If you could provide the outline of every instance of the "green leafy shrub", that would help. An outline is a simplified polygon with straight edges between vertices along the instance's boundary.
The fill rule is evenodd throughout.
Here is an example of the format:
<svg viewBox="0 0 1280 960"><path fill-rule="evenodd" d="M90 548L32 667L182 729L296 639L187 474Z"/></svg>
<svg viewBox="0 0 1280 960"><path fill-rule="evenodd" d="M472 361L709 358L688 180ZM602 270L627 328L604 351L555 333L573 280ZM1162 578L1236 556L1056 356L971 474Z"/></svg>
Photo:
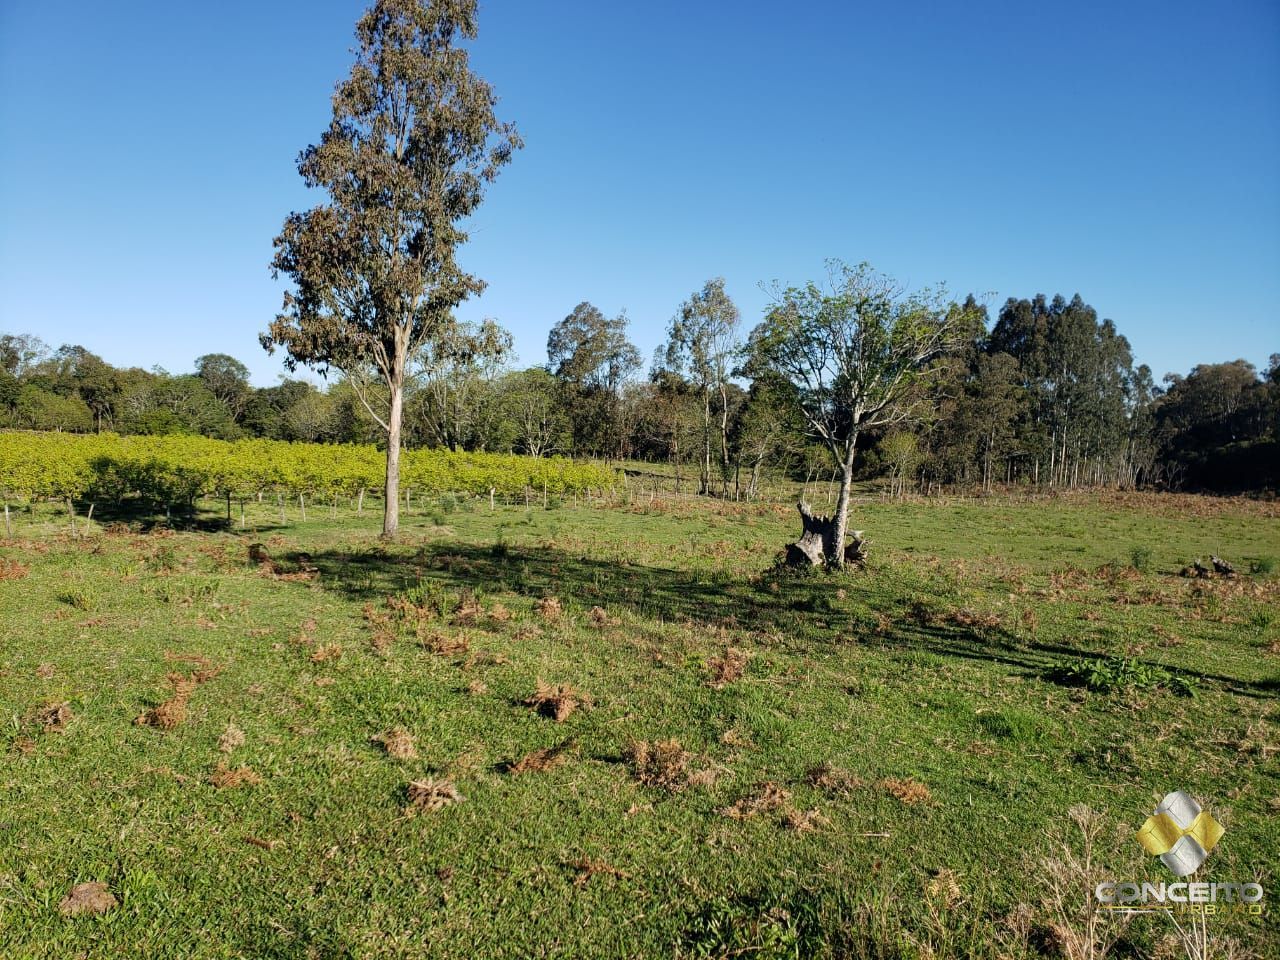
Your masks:
<svg viewBox="0 0 1280 960"><path fill-rule="evenodd" d="M1134 545L1130 551L1130 564L1132 568L1140 572L1145 573L1149 572L1153 553L1150 548L1142 545Z"/></svg>
<svg viewBox="0 0 1280 960"><path fill-rule="evenodd" d="M1082 686L1094 692L1107 693L1133 690L1162 688L1183 696L1195 696L1197 682L1194 677L1174 673L1163 667L1131 658L1103 658L1079 657L1071 660L1054 672L1055 678L1068 684Z"/></svg>

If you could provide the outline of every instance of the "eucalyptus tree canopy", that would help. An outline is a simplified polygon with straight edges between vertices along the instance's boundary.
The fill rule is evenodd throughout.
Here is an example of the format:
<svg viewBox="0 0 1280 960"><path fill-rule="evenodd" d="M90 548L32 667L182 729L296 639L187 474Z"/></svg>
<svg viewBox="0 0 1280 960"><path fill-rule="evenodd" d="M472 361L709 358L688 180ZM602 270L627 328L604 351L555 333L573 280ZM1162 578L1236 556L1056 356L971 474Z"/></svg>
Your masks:
<svg viewBox="0 0 1280 960"><path fill-rule="evenodd" d="M513 125L496 119L497 97L489 84L472 72L463 42L477 36L476 0L378 0L357 22L356 63L334 93L332 121L319 142L303 151L297 166L307 186L327 192L328 200L306 212L290 214L275 242L274 271L293 282L281 312L260 339L266 349L284 348L290 370L298 364L342 371L357 390L365 383L379 383L383 404L368 390L360 391L362 403L388 436L383 537L394 536L398 525L399 456L405 382L413 360L450 331L455 307L484 288L483 281L459 268L455 254L467 237L460 225L482 202L484 190L522 144Z"/></svg>

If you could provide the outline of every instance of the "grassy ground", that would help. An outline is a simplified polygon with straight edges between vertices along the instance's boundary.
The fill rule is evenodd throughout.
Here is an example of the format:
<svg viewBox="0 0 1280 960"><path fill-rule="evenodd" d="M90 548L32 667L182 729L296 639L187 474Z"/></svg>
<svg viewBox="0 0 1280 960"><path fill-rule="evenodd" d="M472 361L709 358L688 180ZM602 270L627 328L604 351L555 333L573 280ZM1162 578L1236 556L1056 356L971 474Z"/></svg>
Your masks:
<svg viewBox="0 0 1280 960"><path fill-rule="evenodd" d="M1280 554L1280 510L1276 506L1175 497L859 504L854 523L873 539L873 565L861 574L797 577L772 570L775 552L796 530L793 508L638 499L632 505L415 509L400 544L380 546L371 513L280 524L274 506L250 513L247 532L91 531L73 540L56 514L19 515L17 537L0 546L0 948L0 957L1024 956L1060 952L1084 920L1085 889L1092 879L1173 880L1131 837L1163 793L1180 788L1201 798L1228 830L1208 863L1209 880L1260 880L1274 898L1280 810L1280 583L1273 573L1204 582L1175 575L1185 561L1218 553L1244 571ZM1214 918L1213 931L1260 956L1280 952L1275 906L1267 916ZM1117 933L1119 955L1170 955L1168 918L1144 916ZM1069 809L1091 807L1100 832L1092 872L1045 865L1082 843ZM64 916L58 907L74 883L102 881L118 903L104 913ZM541 684L573 688L547 692L542 711L526 703ZM1076 659L1098 664L1090 690ZM249 562L256 541L270 557Z"/></svg>

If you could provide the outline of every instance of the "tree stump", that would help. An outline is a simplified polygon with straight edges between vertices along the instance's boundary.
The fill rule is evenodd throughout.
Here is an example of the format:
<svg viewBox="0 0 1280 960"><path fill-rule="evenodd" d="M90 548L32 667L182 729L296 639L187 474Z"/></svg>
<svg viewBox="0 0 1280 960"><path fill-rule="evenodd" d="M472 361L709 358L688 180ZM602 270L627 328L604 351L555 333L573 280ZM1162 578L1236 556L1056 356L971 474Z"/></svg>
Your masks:
<svg viewBox="0 0 1280 960"><path fill-rule="evenodd" d="M802 537L786 547L786 562L788 566L811 567L824 564L828 558L837 556L837 550L843 547L843 557L846 564L863 567L867 559L867 542L862 531L849 531L850 543L838 546L834 543L836 518L814 514L808 504L802 501L797 505L802 519Z"/></svg>

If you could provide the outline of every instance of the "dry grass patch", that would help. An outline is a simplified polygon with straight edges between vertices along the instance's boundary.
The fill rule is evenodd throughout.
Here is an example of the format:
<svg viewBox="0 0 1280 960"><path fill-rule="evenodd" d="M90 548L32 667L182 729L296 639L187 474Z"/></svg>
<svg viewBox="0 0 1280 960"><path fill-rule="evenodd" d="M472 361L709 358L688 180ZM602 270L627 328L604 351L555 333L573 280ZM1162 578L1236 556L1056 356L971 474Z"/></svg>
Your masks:
<svg viewBox="0 0 1280 960"><path fill-rule="evenodd" d="M515 776L535 772L544 772L555 768L566 762L569 754L576 746L576 737L571 737L556 745L532 751L507 767L505 771Z"/></svg>
<svg viewBox="0 0 1280 960"><path fill-rule="evenodd" d="M87 882L74 885L59 904L59 910L65 917L84 914L102 914L116 907L118 902L105 883L99 882Z"/></svg>
<svg viewBox="0 0 1280 960"><path fill-rule="evenodd" d="M388 756L396 760L414 760L418 755L414 738L404 727L395 726L372 738L373 742L381 746Z"/></svg>
<svg viewBox="0 0 1280 960"><path fill-rule="evenodd" d="M811 785L829 794L845 796L865 786L865 781L849 771L825 762L812 768L806 772L805 781Z"/></svg>
<svg viewBox="0 0 1280 960"><path fill-rule="evenodd" d="M312 663L323 663L335 661L341 659L343 652L341 645L333 643L321 646L314 651L309 658Z"/></svg>
<svg viewBox="0 0 1280 960"><path fill-rule="evenodd" d="M535 610L542 618L548 621L555 621L559 619L563 612L563 607L561 601L557 598L553 596L549 596L539 599L535 604Z"/></svg>
<svg viewBox="0 0 1280 960"><path fill-rule="evenodd" d="M225 762L219 761L213 772L208 775L207 782L218 789L234 789L239 787L256 785L262 783L262 777L248 766L244 765L234 768L228 767Z"/></svg>
<svg viewBox="0 0 1280 960"><path fill-rule="evenodd" d="M738 800L735 804L721 809L719 813L731 819L743 820L765 813L773 812L788 806L791 798L791 792L772 781L765 781L757 786L753 792Z"/></svg>
<svg viewBox="0 0 1280 960"><path fill-rule="evenodd" d="M435 812L455 804L463 802L464 799L452 781L428 778L421 780L411 781L407 788L407 797L409 802L404 811L406 816L414 816L420 813Z"/></svg>
<svg viewBox="0 0 1280 960"><path fill-rule="evenodd" d="M244 842L251 845L270 852L283 845L284 841L277 839L264 839L249 835L242 838Z"/></svg>
<svg viewBox="0 0 1280 960"><path fill-rule="evenodd" d="M464 590L461 595L459 602L452 615L452 622L457 625L473 625L485 616L485 610L472 591Z"/></svg>
<svg viewBox="0 0 1280 960"><path fill-rule="evenodd" d="M876 786L904 804L909 805L919 805L931 803L933 798L929 788L924 784L911 779L886 778L877 782Z"/></svg>
<svg viewBox="0 0 1280 960"><path fill-rule="evenodd" d="M788 807L784 811L781 818L781 825L797 832L812 832L831 825L830 819L816 809L801 811Z"/></svg>
<svg viewBox="0 0 1280 960"><path fill-rule="evenodd" d="M64 731L74 715L69 702L63 702L48 704L38 710L35 717L43 732L52 733L60 733Z"/></svg>
<svg viewBox="0 0 1280 960"><path fill-rule="evenodd" d="M949 909L953 909L964 901L963 893L959 883L959 875L953 870L944 867L938 869L931 879L926 883L925 888L926 893L931 900L939 903Z"/></svg>
<svg viewBox="0 0 1280 960"><path fill-rule="evenodd" d="M376 654L385 655L392 647L396 638L396 630L390 615L378 610L371 604L366 604L363 608L363 617L371 633L370 644Z"/></svg>
<svg viewBox="0 0 1280 960"><path fill-rule="evenodd" d="M436 631L430 631L420 627L418 634L418 643L422 649L435 655L448 656L464 654L470 650L470 644L468 638L462 635L452 636Z"/></svg>
<svg viewBox="0 0 1280 960"><path fill-rule="evenodd" d="M15 560L5 559L0 559L0 581L9 580L17 580L22 579L28 576L30 571L29 567Z"/></svg>
<svg viewBox="0 0 1280 960"><path fill-rule="evenodd" d="M189 675L172 671L166 675L166 680L173 690L172 696L139 715L134 721L136 725L146 725L165 730L172 729L182 724L187 718L190 699L198 686L217 676L221 671L221 667L208 667Z"/></svg>
<svg viewBox="0 0 1280 960"><path fill-rule="evenodd" d="M599 606L593 606L589 612L589 617L593 625L600 627L608 627L617 626L620 621L616 618L612 616L603 608Z"/></svg>
<svg viewBox="0 0 1280 960"><path fill-rule="evenodd" d="M230 754L236 749L244 745L246 741L246 734L233 722L229 722L218 740L218 750L223 753Z"/></svg>
<svg viewBox="0 0 1280 960"><path fill-rule="evenodd" d="M967 628L992 629L999 629L1002 625L1001 618L997 615L989 612L975 611L968 608L960 608L950 611L947 617L947 621L954 625Z"/></svg>
<svg viewBox="0 0 1280 960"><path fill-rule="evenodd" d="M729 684L738 680L743 676L750 658L750 654L740 649L728 647L722 655L709 658L706 665L709 673L708 685L714 689L721 689Z"/></svg>
<svg viewBox="0 0 1280 960"><path fill-rule="evenodd" d="M568 685L549 685L538 679L534 693L523 701L524 705L533 708L536 712L557 722L563 722L580 707L589 708L592 704L592 697Z"/></svg>
<svg viewBox="0 0 1280 960"><path fill-rule="evenodd" d="M632 741L626 749L626 757L632 768L636 780L643 785L671 790L676 790L688 785L688 767L693 755L684 749L678 739L651 741L642 740Z"/></svg>
<svg viewBox="0 0 1280 960"><path fill-rule="evenodd" d="M571 867L576 871L574 885L580 887L585 886L593 876L603 875L619 879L629 879L629 874L601 860L589 858L582 858L571 863Z"/></svg>

